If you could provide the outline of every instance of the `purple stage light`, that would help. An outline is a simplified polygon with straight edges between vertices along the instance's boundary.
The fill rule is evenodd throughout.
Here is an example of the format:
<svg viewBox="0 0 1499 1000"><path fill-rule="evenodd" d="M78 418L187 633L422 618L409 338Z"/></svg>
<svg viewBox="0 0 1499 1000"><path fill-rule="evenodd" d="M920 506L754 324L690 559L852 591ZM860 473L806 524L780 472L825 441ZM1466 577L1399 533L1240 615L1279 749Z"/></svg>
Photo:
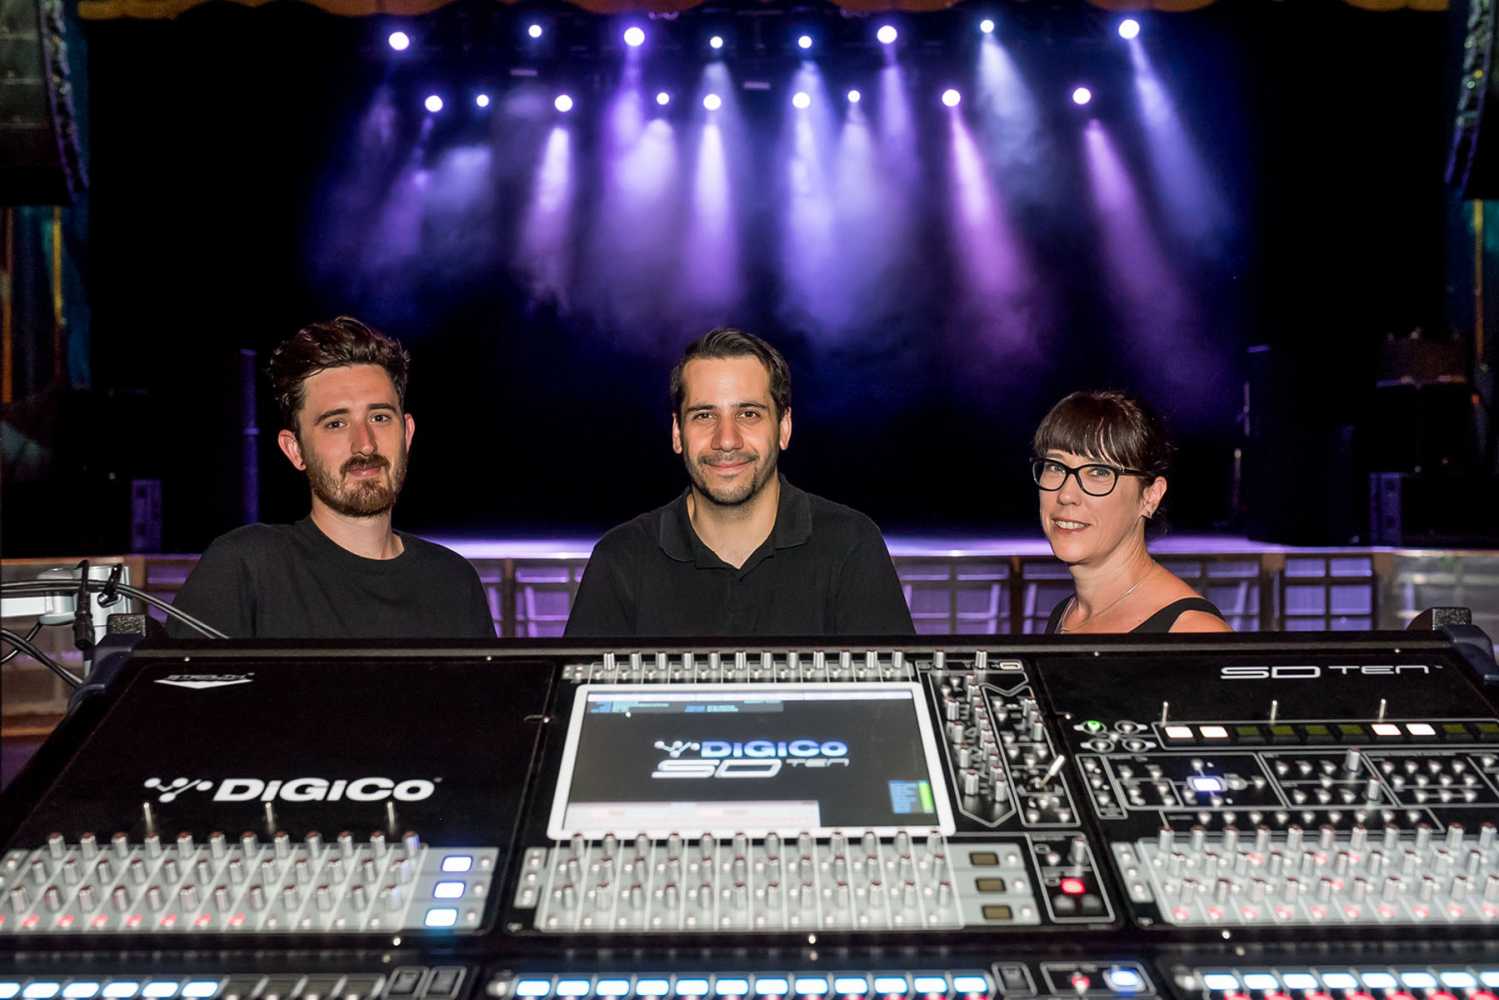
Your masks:
<svg viewBox="0 0 1499 1000"><path fill-rule="evenodd" d="M885 24L878 28L876 35L878 41L884 45L891 45L898 39L898 31L893 25Z"/></svg>
<svg viewBox="0 0 1499 1000"><path fill-rule="evenodd" d="M714 50L721 50L724 46L725 42L722 36L718 35L712 35L709 40L709 46Z"/></svg>
<svg viewBox="0 0 1499 1000"><path fill-rule="evenodd" d="M1141 29L1140 23L1136 19L1130 18L1126 18L1118 25L1118 33L1121 38L1125 40L1131 40L1139 36Z"/></svg>
<svg viewBox="0 0 1499 1000"><path fill-rule="evenodd" d="M949 108L954 108L958 106L961 100L961 96L958 90L950 88L944 91L941 96L942 103Z"/></svg>
<svg viewBox="0 0 1499 1000"><path fill-rule="evenodd" d="M803 50L807 50L811 48L813 44L813 40L811 36L806 34L803 34L798 37L797 42L798 47Z"/></svg>
<svg viewBox="0 0 1499 1000"><path fill-rule="evenodd" d="M810 95L804 91L797 91L792 98L792 105L798 109L804 110L810 107L811 101Z"/></svg>
<svg viewBox="0 0 1499 1000"><path fill-rule="evenodd" d="M435 114L443 110L444 104L443 98L436 94L431 94L426 97L424 101L424 106L428 112Z"/></svg>
<svg viewBox="0 0 1499 1000"><path fill-rule="evenodd" d="M847 99L850 104L858 104L862 98L861 92L856 89L852 89L847 92Z"/></svg>
<svg viewBox="0 0 1499 1000"><path fill-rule="evenodd" d="M387 42L391 49L398 51L404 51L408 49L411 43L410 36L403 31L393 31L388 35Z"/></svg>
<svg viewBox="0 0 1499 1000"><path fill-rule="evenodd" d="M538 39L542 37L543 33L543 29L541 25L537 23L533 23L528 26L527 31L528 36L532 39Z"/></svg>
<svg viewBox="0 0 1499 1000"><path fill-rule="evenodd" d="M671 98L670 94L665 91L661 91L656 94L655 100L657 105L663 107L669 105Z"/></svg>
<svg viewBox="0 0 1499 1000"><path fill-rule="evenodd" d="M637 26L627 28L623 35L623 39L626 45L633 48L637 48L643 45L645 41L645 33L643 29Z"/></svg>
<svg viewBox="0 0 1499 1000"><path fill-rule="evenodd" d="M573 109L574 104L573 100L569 95L564 93L557 96L554 101L554 106L558 112L566 113Z"/></svg>
<svg viewBox="0 0 1499 1000"><path fill-rule="evenodd" d="M1091 90L1084 86L1079 86L1072 91L1071 98L1074 104L1081 106L1089 104L1093 98L1093 94Z"/></svg>
<svg viewBox="0 0 1499 1000"><path fill-rule="evenodd" d="M996 25L993 19L985 18L979 23L979 30L986 35L991 34L995 31Z"/></svg>
<svg viewBox="0 0 1499 1000"><path fill-rule="evenodd" d="M475 96L475 103L478 108L483 109L488 108L491 102L490 96L485 93L480 93Z"/></svg>
<svg viewBox="0 0 1499 1000"><path fill-rule="evenodd" d="M703 105L706 110L710 111L716 111L720 109L722 105L722 100L717 93L708 93L703 100Z"/></svg>

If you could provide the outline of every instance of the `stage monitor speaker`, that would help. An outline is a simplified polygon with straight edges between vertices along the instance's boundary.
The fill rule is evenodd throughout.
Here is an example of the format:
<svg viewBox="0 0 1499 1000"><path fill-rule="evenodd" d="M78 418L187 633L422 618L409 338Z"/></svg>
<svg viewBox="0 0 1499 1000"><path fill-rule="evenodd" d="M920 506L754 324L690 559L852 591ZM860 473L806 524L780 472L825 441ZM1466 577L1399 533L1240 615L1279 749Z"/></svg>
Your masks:
<svg viewBox="0 0 1499 1000"><path fill-rule="evenodd" d="M86 183L72 98L65 38L65 0L0 0L0 205L70 204Z"/></svg>
<svg viewBox="0 0 1499 1000"><path fill-rule="evenodd" d="M1468 0L1461 45L1461 63L1457 86L1457 106L1452 149L1447 172L1448 183L1457 188L1465 199L1499 198L1499 83L1493 76L1495 51L1499 46L1499 0Z"/></svg>

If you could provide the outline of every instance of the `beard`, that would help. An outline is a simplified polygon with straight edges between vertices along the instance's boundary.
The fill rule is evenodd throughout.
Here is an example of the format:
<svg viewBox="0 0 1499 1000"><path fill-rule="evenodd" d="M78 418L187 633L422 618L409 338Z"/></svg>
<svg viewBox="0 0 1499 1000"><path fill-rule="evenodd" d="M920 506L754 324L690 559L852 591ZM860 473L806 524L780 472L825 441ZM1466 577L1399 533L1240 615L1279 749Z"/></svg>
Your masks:
<svg viewBox="0 0 1499 1000"><path fill-rule="evenodd" d="M758 466L751 464L751 475L736 483L711 486L706 467L716 464L735 464L747 461L754 463L761 457L753 452L732 452L706 451L694 459L684 454L684 461L690 480L699 494L718 506L733 507L743 505L757 496L777 471L779 447L777 442L772 441L768 457Z"/></svg>
<svg viewBox="0 0 1499 1000"><path fill-rule="evenodd" d="M309 452L304 451L308 477L314 495L336 513L350 517L372 517L385 514L393 508L404 484L407 461L404 439L393 462L378 454L355 456L344 462L336 473ZM361 479L345 485L345 479L349 473L370 468L386 469L386 476L373 479Z"/></svg>

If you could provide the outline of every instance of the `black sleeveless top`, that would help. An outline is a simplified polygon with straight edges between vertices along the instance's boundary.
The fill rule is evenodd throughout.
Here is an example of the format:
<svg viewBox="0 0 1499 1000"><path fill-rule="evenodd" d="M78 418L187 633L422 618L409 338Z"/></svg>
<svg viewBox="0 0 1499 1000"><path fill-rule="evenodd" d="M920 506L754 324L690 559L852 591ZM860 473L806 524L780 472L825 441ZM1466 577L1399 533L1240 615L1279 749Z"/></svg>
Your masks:
<svg viewBox="0 0 1499 1000"><path fill-rule="evenodd" d="M1214 604L1200 597L1191 597L1177 600L1162 608L1133 629L1131 633L1167 633L1183 613L1190 611L1201 611L1223 619L1223 614ZM1074 594L1055 605L1045 628L1045 634L1053 634L1057 633L1064 615L1075 599Z"/></svg>

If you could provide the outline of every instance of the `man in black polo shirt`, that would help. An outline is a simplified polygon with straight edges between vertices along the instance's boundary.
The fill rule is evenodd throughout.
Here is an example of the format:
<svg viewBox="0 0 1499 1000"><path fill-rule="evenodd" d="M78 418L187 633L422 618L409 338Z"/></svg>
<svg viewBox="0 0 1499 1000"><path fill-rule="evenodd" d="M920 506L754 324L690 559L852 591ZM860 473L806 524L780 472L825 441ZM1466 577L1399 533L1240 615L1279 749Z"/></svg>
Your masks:
<svg viewBox="0 0 1499 1000"><path fill-rule="evenodd" d="M790 372L780 352L757 336L721 327L690 344L671 374L673 449L683 457L691 485L677 500L611 530L597 543L583 578L566 629L567 636L694 636L909 635L915 632L900 584L878 528L864 514L797 489L777 474L778 457L792 437Z"/></svg>

